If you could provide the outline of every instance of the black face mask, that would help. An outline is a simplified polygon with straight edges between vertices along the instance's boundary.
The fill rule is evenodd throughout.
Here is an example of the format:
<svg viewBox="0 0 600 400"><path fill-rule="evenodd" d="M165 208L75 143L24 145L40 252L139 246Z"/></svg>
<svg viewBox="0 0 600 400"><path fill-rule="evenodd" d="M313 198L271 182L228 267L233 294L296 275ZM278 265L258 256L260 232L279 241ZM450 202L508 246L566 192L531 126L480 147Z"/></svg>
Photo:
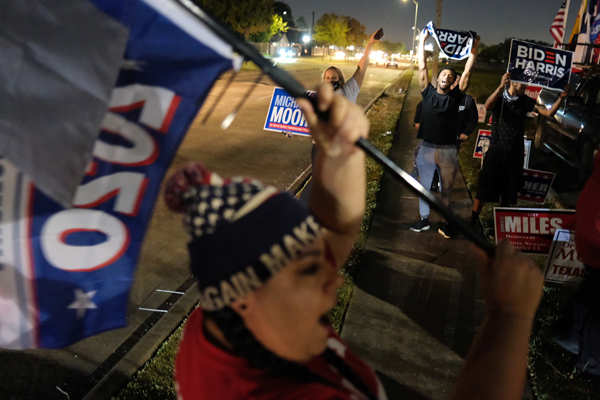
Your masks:
<svg viewBox="0 0 600 400"><path fill-rule="evenodd" d="M334 91L339 89L340 87L341 89L341 85L339 81L332 81L331 83L333 87Z"/></svg>

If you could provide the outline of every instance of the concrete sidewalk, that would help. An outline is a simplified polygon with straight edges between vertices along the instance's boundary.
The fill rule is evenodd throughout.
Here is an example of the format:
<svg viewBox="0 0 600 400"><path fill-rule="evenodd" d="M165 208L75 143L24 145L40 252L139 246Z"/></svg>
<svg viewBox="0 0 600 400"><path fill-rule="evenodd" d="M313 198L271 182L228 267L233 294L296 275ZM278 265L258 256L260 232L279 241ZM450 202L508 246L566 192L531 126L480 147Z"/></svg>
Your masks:
<svg viewBox="0 0 600 400"><path fill-rule="evenodd" d="M355 277L356 286L343 326L342 337L357 354L368 361L381 375L390 399L444 399L449 396L476 330L483 317L484 303L480 298L478 277L468 243L462 238L447 240L436 233L441 219L432 213L432 229L422 233L411 232L408 227L418 219L418 199L394 179L385 173L361 264ZM399 121L389 156L403 169L411 171L417 140L412 120L420 95L415 73ZM460 174L451 197L452 207L458 215L464 218L470 217L471 199Z"/></svg>

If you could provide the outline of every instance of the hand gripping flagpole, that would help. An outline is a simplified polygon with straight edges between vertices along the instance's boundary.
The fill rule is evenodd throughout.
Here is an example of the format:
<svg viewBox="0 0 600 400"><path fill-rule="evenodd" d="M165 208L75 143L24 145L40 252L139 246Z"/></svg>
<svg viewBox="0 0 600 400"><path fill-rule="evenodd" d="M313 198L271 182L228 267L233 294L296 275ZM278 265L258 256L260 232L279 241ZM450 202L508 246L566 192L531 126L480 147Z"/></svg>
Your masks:
<svg viewBox="0 0 600 400"><path fill-rule="evenodd" d="M191 0L172 0L195 17L246 59L253 62L276 83L282 87L292 96L305 98L314 103L315 99L309 98L306 94L306 89L288 72L273 65L271 61L262 56L255 47L239 37L209 16ZM362 138L356 142L356 146L360 148L381 165L398 180L402 182L413 192L429 204L431 208L443 216L447 222L458 229L467 238L487 253L491 257L495 252L495 246L490 243L478 234L429 191L408 173L399 167L366 139ZM317 107L314 107L317 114L322 120L328 120L328 111L320 112Z"/></svg>

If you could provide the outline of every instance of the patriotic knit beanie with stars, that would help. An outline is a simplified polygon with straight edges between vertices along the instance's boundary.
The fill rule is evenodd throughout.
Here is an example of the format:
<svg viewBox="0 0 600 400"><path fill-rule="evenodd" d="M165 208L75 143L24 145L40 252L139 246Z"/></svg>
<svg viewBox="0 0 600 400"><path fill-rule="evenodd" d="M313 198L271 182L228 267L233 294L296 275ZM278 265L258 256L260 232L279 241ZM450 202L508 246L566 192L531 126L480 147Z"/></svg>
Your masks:
<svg viewBox="0 0 600 400"><path fill-rule="evenodd" d="M209 311L219 310L256 289L300 254L318 237L322 229L304 204L286 192L281 192L271 186L266 186L255 180L241 177L224 179L205 169L201 164L193 163L179 170L167 180L165 191L165 201L171 210L185 214L184 225L191 237L188 247L192 272L198 281L201 295L200 306Z"/></svg>

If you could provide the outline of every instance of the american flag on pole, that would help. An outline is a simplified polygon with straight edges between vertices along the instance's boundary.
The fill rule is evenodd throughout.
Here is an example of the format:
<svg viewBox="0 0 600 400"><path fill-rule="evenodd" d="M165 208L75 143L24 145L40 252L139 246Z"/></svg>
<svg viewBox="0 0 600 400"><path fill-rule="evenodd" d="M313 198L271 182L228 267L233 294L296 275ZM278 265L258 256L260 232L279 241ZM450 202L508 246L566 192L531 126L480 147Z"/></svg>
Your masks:
<svg viewBox="0 0 600 400"><path fill-rule="evenodd" d="M554 45L553 47L557 48L563 43L565 27L566 23L568 8L568 1L564 0L562 4L557 13L550 27L550 33L554 40Z"/></svg>

